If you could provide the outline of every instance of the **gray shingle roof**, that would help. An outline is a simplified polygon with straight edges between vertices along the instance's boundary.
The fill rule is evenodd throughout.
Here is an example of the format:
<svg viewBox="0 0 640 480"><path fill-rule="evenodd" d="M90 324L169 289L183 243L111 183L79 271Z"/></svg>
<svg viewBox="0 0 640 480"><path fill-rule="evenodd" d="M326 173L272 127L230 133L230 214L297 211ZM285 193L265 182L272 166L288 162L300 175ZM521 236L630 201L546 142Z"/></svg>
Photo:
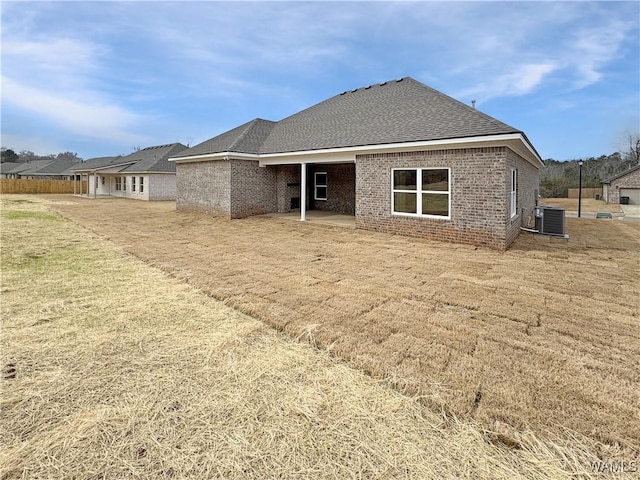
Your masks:
<svg viewBox="0 0 640 480"><path fill-rule="evenodd" d="M461 138L519 132L518 130L421 83L408 77L401 79L345 92L282 120L277 124L261 147L261 153L275 153L345 147Z"/></svg>
<svg viewBox="0 0 640 480"><path fill-rule="evenodd" d="M4 162L0 163L0 173L6 174L7 173L14 168L19 166L20 164L21 163L13 162Z"/></svg>
<svg viewBox="0 0 640 480"><path fill-rule="evenodd" d="M50 164L55 160L52 159L47 159L43 160L37 160L29 162L19 163L14 167L2 173L7 173L25 175L30 175L34 172L36 172Z"/></svg>
<svg viewBox="0 0 640 480"><path fill-rule="evenodd" d="M344 92L277 122L256 119L202 143L181 153L180 157L224 152L251 153L279 153L334 148L462 138L522 132L409 77Z"/></svg>
<svg viewBox="0 0 640 480"><path fill-rule="evenodd" d="M180 156L192 156L211 153L227 152L231 152L251 153L255 154L260 153L260 147L267 137L273 128L276 122L261 119L257 118L231 130L210 139L182 152Z"/></svg>
<svg viewBox="0 0 640 480"><path fill-rule="evenodd" d="M110 165L117 165L122 162L117 161L123 157L120 156L114 156L110 157L100 157L89 159L79 164L71 170L78 171L89 171L94 170L100 168L108 167Z"/></svg>
<svg viewBox="0 0 640 480"><path fill-rule="evenodd" d="M33 172L30 172L30 175L39 176L61 175L65 175L67 170L79 164L79 162L75 162L71 160L55 160Z"/></svg>
<svg viewBox="0 0 640 480"><path fill-rule="evenodd" d="M174 156L187 149L186 145L179 143L170 144L147 147L126 156L108 157L103 157L90 159L77 166L74 171L93 171L104 168L121 166L120 172L135 173L175 173L175 163L167 161L169 157Z"/></svg>
<svg viewBox="0 0 640 480"><path fill-rule="evenodd" d="M121 170L122 172L135 173L174 173L176 170L174 162L169 162L167 158L174 156L187 149L186 146L180 143L173 143L173 144L154 146L145 148L121 158L122 161L130 161L135 162Z"/></svg>

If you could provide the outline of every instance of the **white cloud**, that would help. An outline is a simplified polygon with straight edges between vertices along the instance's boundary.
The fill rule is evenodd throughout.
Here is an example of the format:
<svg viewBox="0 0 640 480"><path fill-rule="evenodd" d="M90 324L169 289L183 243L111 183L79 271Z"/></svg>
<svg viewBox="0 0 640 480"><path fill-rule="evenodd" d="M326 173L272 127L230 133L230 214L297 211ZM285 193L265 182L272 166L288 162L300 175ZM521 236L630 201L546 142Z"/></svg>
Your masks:
<svg viewBox="0 0 640 480"><path fill-rule="evenodd" d="M547 87L564 92L585 88L600 82L612 63L623 56L627 48L637 48L638 21L626 20L625 12L633 16L633 5L617 5L616 10L602 4L587 2L564 2L522 3L520 8L502 12L504 6L490 3L477 3L469 12L463 13L450 23L464 32L459 41L443 48L443 54L453 65L449 79L473 86L458 88L454 96L476 95L481 100L506 96L526 95ZM470 16L476 16L473 29L468 29Z"/></svg>
<svg viewBox="0 0 640 480"><path fill-rule="evenodd" d="M553 72L558 68L552 63L536 63L528 64L516 65L513 70L481 83L474 87L458 92L457 95L461 97L475 96L478 100L482 101L495 97L524 95L532 92Z"/></svg>
<svg viewBox="0 0 640 480"><path fill-rule="evenodd" d="M86 42L81 42L68 38L52 38L40 41L30 40L21 41L14 38L3 39L2 52L5 72L17 69L24 73L30 72L48 76L55 75L57 79L61 77L67 79L73 76L83 75L94 68L94 58L96 54L96 47Z"/></svg>
<svg viewBox="0 0 640 480"><path fill-rule="evenodd" d="M567 65L577 70L578 78L575 83L575 88L582 88L597 82L603 77L603 69L607 63L619 56L622 45L632 27L630 22L613 21L603 26L588 28L582 28L577 31L570 43L566 58Z"/></svg>
<svg viewBox="0 0 640 480"><path fill-rule="evenodd" d="M128 128L142 122L141 117L115 105L110 105L98 98L89 98L93 94L85 92L76 92L75 96L69 96L67 92L58 92L28 86L15 81L8 77L2 75L2 87L3 103L16 107L47 119L59 127L63 127L76 134L97 139L109 139L121 143L134 143L142 141L144 137L130 133Z"/></svg>
<svg viewBox="0 0 640 480"><path fill-rule="evenodd" d="M2 89L2 108L8 107L25 112L34 119L34 123L42 124L42 119L58 129L65 130L71 135L111 141L123 144L135 144L144 141L144 136L133 133L143 122L144 118L119 105L97 89L104 71L99 61L104 49L86 40L80 40L69 37L50 37L45 40L36 38L22 39L15 31L7 40L3 40L2 58L3 64Z"/></svg>

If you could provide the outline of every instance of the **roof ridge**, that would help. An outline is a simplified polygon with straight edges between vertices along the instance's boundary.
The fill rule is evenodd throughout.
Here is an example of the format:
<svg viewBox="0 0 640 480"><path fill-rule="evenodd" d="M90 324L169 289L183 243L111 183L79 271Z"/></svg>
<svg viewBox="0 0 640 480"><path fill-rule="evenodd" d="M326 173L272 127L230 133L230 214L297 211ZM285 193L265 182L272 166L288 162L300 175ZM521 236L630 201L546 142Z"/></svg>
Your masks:
<svg viewBox="0 0 640 480"><path fill-rule="evenodd" d="M254 126L260 121L268 121L257 117L252 120L246 124L247 126L241 134L233 141L229 147L229 151L233 151L234 147L240 144L241 140L245 138Z"/></svg>
<svg viewBox="0 0 640 480"><path fill-rule="evenodd" d="M519 133L523 133L522 131L497 119L474 107L470 106L463 102L455 98L418 81L411 78L412 77L407 77L407 79L411 80L418 85L423 87L431 91L437 95L446 99L454 102L462 106L466 109L474 114L478 114L488 120L497 125L504 125L508 127L518 131Z"/></svg>
<svg viewBox="0 0 640 480"><path fill-rule="evenodd" d="M180 142L173 142L175 143L164 144L151 146L140 149L139 151L143 151L155 149L171 147L180 144ZM136 153L138 152L134 152L132 153Z"/></svg>

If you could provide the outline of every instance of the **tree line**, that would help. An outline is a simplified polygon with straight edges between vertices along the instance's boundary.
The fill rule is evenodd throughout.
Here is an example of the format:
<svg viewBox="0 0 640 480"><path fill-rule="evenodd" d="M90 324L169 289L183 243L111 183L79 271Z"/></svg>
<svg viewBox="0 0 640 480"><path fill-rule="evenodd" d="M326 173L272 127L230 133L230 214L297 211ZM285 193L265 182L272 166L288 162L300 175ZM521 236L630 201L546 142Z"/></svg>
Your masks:
<svg viewBox="0 0 640 480"><path fill-rule="evenodd" d="M26 163L41 160L60 160L78 162L80 162L84 160L74 152L63 152L56 154L42 155L38 155L30 151L24 150L17 153L12 149L1 147L1 156L0 161L3 163L7 162L16 163Z"/></svg>
<svg viewBox="0 0 640 480"><path fill-rule="evenodd" d="M628 148L623 152L615 152L609 155L603 155L597 158L577 159L566 161L559 161L552 159L544 160L545 168L540 171L540 196L547 198L568 197L568 188L579 188L579 176L580 172L579 161L583 161L582 172L582 187L587 188L596 188L601 186L604 181L633 167L640 165L640 135L627 134Z"/></svg>
<svg viewBox="0 0 640 480"><path fill-rule="evenodd" d="M544 160L545 168L540 171L540 196L547 198L568 197L568 188L579 188L579 161L583 160L582 175L582 188L594 188L601 187L603 181L635 166L639 163L618 152L608 155L603 155L597 158L577 159L562 162L552 159Z"/></svg>

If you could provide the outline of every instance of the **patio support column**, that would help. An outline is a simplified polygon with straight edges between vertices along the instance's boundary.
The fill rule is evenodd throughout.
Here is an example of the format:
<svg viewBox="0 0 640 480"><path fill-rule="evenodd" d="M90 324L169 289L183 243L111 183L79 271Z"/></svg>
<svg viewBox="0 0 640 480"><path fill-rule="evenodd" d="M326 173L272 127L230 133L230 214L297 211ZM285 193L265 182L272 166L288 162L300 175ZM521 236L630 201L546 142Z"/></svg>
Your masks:
<svg viewBox="0 0 640 480"><path fill-rule="evenodd" d="M300 221L306 221L306 164L301 162L301 171L300 194Z"/></svg>
<svg viewBox="0 0 640 480"><path fill-rule="evenodd" d="M76 195L76 178L77 176L74 172L73 179L73 194Z"/></svg>

